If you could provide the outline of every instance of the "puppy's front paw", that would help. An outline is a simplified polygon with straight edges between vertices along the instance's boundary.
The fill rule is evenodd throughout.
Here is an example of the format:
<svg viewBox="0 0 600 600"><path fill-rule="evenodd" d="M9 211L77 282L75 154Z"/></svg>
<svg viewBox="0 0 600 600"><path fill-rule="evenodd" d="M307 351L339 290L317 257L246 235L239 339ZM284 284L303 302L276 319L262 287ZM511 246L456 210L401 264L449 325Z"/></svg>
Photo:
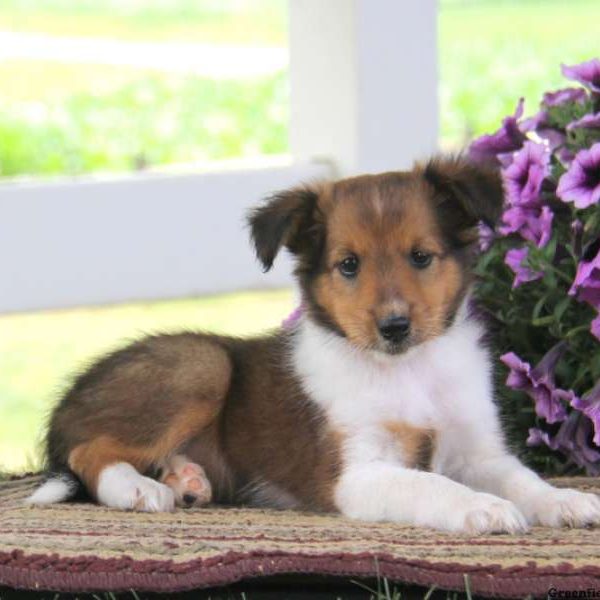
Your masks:
<svg viewBox="0 0 600 600"><path fill-rule="evenodd" d="M484 493L473 493L459 509L455 530L466 533L473 534L500 533L525 533L528 528L526 519L513 503L490 494Z"/></svg>
<svg viewBox="0 0 600 600"><path fill-rule="evenodd" d="M580 492L572 489L553 489L537 496L523 507L530 523L553 527L570 527L579 528L591 525L600 525L600 497L594 494Z"/></svg>

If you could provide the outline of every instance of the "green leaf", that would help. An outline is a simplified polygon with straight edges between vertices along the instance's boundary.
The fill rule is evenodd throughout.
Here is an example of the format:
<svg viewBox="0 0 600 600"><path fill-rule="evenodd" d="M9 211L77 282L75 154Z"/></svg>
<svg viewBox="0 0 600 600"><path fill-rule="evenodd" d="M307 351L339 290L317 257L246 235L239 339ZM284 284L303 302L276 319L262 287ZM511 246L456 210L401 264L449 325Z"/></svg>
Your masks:
<svg viewBox="0 0 600 600"><path fill-rule="evenodd" d="M541 327L549 325L554 322L554 315L549 315L547 316L532 320L532 324L536 327Z"/></svg>
<svg viewBox="0 0 600 600"><path fill-rule="evenodd" d="M551 263L554 259L556 253L557 243L557 238L556 234L553 234L546 246L542 249L541 253L543 257L547 262Z"/></svg>
<svg viewBox="0 0 600 600"><path fill-rule="evenodd" d="M548 296L548 294L544 294L538 301L535 305L532 314L532 320L534 321L540 317L540 314L545 305L546 300Z"/></svg>
<svg viewBox="0 0 600 600"><path fill-rule="evenodd" d="M567 296L557 304L554 309L553 313L556 320L560 321L562 317L568 308L571 303L571 297Z"/></svg>

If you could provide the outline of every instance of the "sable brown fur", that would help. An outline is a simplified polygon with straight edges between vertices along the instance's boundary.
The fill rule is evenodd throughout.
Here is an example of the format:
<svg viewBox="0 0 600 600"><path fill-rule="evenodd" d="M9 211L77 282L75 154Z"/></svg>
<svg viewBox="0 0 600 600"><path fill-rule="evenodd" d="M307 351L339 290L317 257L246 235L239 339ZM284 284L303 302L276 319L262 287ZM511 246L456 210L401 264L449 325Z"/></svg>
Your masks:
<svg viewBox="0 0 600 600"><path fill-rule="evenodd" d="M289 358L296 339L292 331L247 340L197 333L151 336L104 358L78 378L51 415L47 439L48 469L74 472L93 496L101 469L117 462L129 462L142 473L155 474L171 456L182 452L205 469L218 502L277 503L277 495L292 498L295 506L315 510L334 510L334 486L342 467L343 436L328 425L325 415L306 394ZM497 172L473 166L461 159L437 159L412 171L370 175L277 193L250 214L249 222L257 256L267 271L283 246L296 257L296 271L308 317L366 351L385 351L377 332L377 321L390 312L411 314L412 332L402 350L441 334L450 325L470 283L469 266L477 221L494 221L500 213L502 193ZM427 468L433 448L433 432L415 429L401 423L389 423L385 426L403 448L408 467ZM344 280L338 266L349 252L361 257L361 277L353 281ZM433 262L427 270L416 270L408 260L416 249L432 254Z"/></svg>
<svg viewBox="0 0 600 600"><path fill-rule="evenodd" d="M99 470L116 462L129 462L141 472L149 472L160 467L169 455L181 452L203 466L213 487L216 500L221 502L252 501L244 492L266 481L287 491L305 507L317 510L332 510L331 488L339 468L339 449L335 436L329 436L320 411L306 399L285 359L291 334L282 334L251 340L188 333L150 337L106 358L79 379L57 408L51 420L48 438L49 470L63 471L66 463L93 495Z"/></svg>
<svg viewBox="0 0 600 600"><path fill-rule="evenodd" d="M423 429L414 427L405 423L394 421L389 421L384 423L385 428L395 439L400 446L402 453L405 458L405 466L409 468L413 468L421 470L430 470L434 450L435 438L435 431L428 429Z"/></svg>

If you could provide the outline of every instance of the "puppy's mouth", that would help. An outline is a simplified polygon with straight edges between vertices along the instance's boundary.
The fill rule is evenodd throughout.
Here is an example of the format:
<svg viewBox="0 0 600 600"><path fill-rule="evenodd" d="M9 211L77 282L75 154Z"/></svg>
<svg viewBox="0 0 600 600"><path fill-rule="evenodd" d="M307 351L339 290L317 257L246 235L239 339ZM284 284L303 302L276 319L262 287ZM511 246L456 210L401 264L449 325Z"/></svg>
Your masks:
<svg viewBox="0 0 600 600"><path fill-rule="evenodd" d="M407 352L424 341L418 331L413 330L406 335L387 339L377 331L371 331L366 337L364 334L361 336L351 335L344 333L344 337L354 345L356 349L382 358L399 356Z"/></svg>
<svg viewBox="0 0 600 600"><path fill-rule="evenodd" d="M382 341L377 344L377 350L381 353L391 356L394 356L402 354L411 348L415 344L409 339L405 339L397 342L395 341Z"/></svg>
<svg viewBox="0 0 600 600"><path fill-rule="evenodd" d="M349 336L344 336L357 350L374 356L383 358L399 356L405 353L419 343L412 335L400 341L393 341L381 339L381 337L367 339L353 338Z"/></svg>
<svg viewBox="0 0 600 600"><path fill-rule="evenodd" d="M374 351L378 354L392 357L404 354L420 342L417 335L413 333L400 340L386 340L379 337L376 343L373 344L372 349Z"/></svg>
<svg viewBox="0 0 600 600"><path fill-rule="evenodd" d="M383 347L383 352L388 355L392 356L401 354L408 349L409 345L404 342L399 343L395 343L385 343Z"/></svg>

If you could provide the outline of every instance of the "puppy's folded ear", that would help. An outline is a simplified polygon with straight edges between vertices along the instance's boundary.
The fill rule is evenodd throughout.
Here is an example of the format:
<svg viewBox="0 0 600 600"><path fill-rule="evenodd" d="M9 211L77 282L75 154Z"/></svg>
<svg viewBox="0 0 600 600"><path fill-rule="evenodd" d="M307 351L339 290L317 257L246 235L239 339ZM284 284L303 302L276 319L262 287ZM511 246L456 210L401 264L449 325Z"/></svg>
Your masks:
<svg viewBox="0 0 600 600"><path fill-rule="evenodd" d="M290 252L297 255L314 247L318 231L318 192L309 188L298 188L276 193L266 199L265 203L261 206L252 210L247 218L251 231L251 237L254 244L257 256L266 272L272 267L275 257L283 246L287 247Z"/></svg>
<svg viewBox="0 0 600 600"><path fill-rule="evenodd" d="M502 213L504 195L499 169L492 165L476 164L462 157L434 158L426 166L423 173L424 177L433 187L435 191L434 204L438 213L440 224L446 233L460 246L476 241L475 227L480 221L493 228Z"/></svg>

